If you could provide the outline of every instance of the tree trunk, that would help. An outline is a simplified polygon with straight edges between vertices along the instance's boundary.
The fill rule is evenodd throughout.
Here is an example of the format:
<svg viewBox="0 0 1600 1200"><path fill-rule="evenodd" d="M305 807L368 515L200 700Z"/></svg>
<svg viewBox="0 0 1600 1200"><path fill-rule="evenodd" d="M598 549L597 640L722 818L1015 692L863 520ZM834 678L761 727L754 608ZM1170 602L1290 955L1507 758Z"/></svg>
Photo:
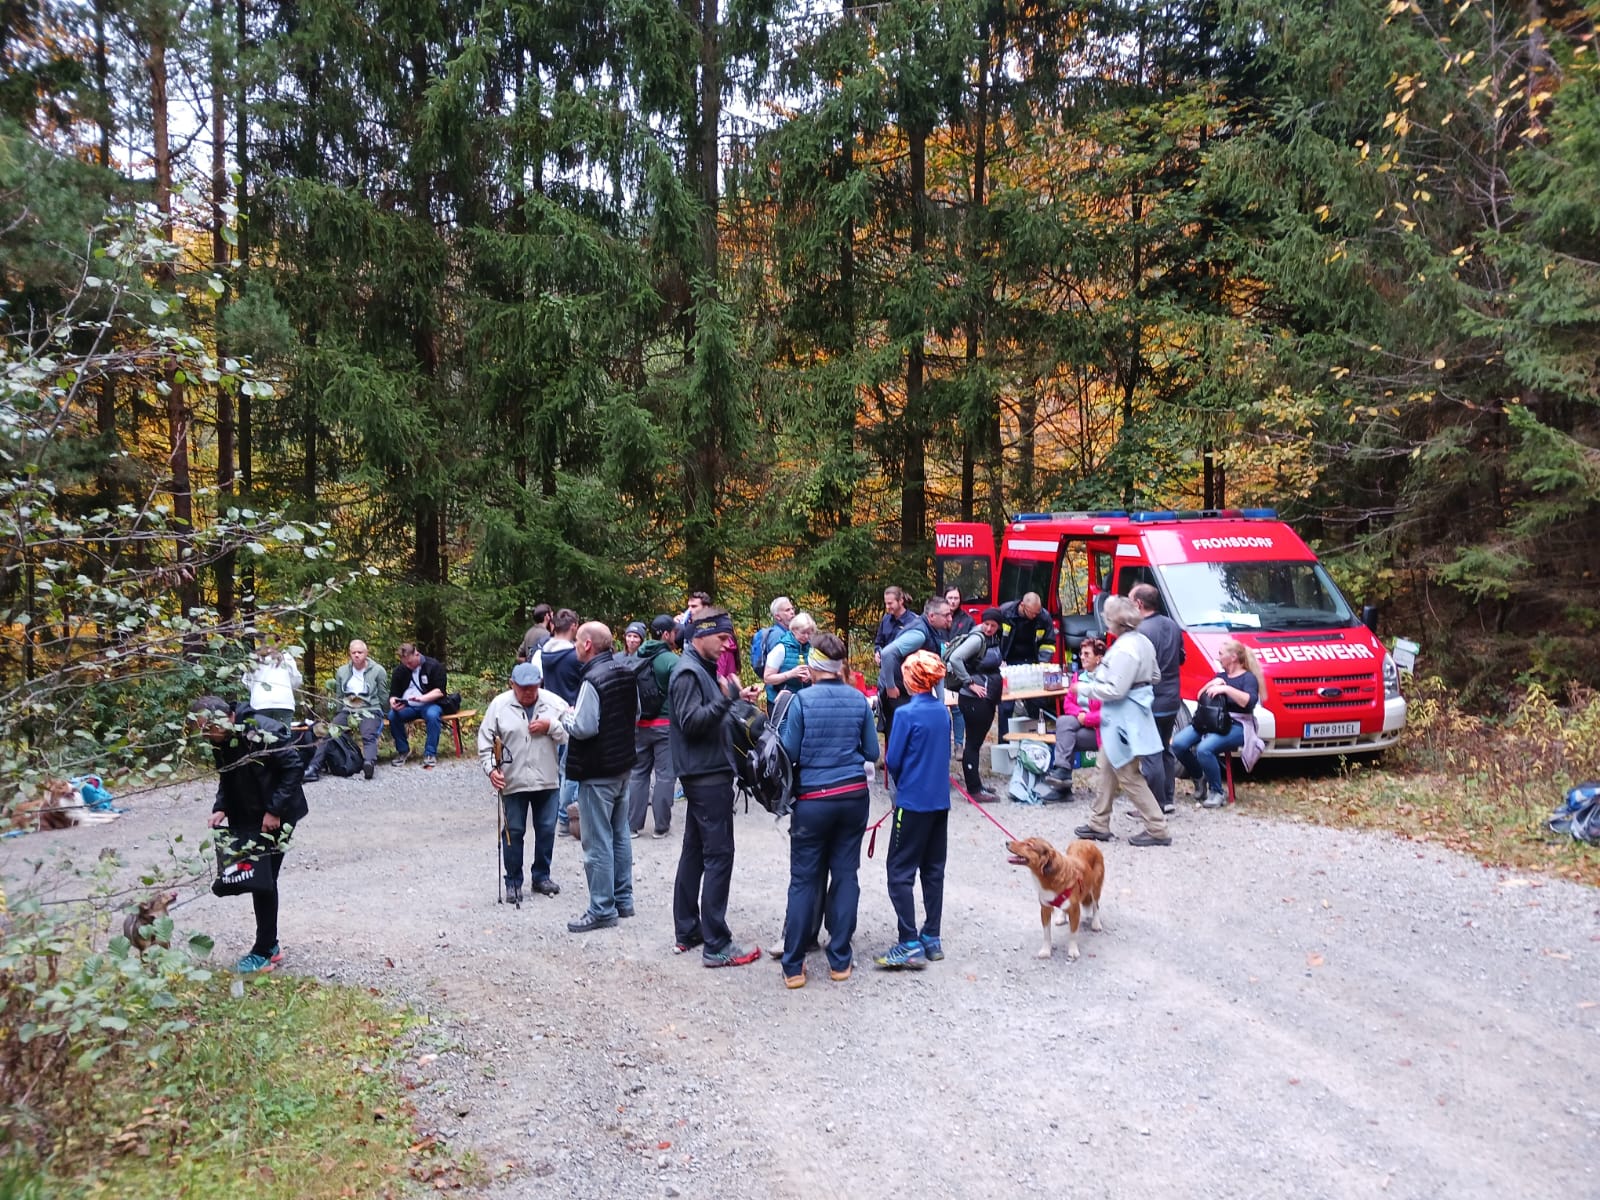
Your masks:
<svg viewBox="0 0 1600 1200"><path fill-rule="evenodd" d="M187 407L187 386L178 379L175 364L166 370L166 410L170 450L171 487L176 545L177 594L184 616L200 604L199 581L189 560L192 556L193 502L189 460L191 415ZM167 29L152 26L146 60L150 81L153 162L155 179L154 197L163 237L170 243L174 241L172 206L173 167L169 131L167 52ZM175 267L169 259L158 270L158 280L163 289L171 291L176 281ZM199 647L189 646L191 653Z"/></svg>
<svg viewBox="0 0 1600 1200"><path fill-rule="evenodd" d="M907 355L901 479L901 546L908 558L915 552L924 552L927 530L926 475L926 422L924 410L925 317L919 314L917 327L910 340ZM927 131L919 124L913 124L908 133L909 147L911 222L910 247L912 262L920 267L926 250L926 161Z"/></svg>
<svg viewBox="0 0 1600 1200"><path fill-rule="evenodd" d="M227 221L223 206L228 202L229 186L225 150L226 136L224 71L224 0L211 0L212 36L210 63L212 156L211 168L212 246L213 271L224 281L225 290L217 297L215 326L216 354L219 361L228 355L223 327L229 296L225 283L229 277L230 250L224 235ZM220 384L217 389L217 474L219 515L224 515L234 499L235 417L231 388ZM218 616L224 627L235 620L234 555L230 552L219 557L215 570Z"/></svg>

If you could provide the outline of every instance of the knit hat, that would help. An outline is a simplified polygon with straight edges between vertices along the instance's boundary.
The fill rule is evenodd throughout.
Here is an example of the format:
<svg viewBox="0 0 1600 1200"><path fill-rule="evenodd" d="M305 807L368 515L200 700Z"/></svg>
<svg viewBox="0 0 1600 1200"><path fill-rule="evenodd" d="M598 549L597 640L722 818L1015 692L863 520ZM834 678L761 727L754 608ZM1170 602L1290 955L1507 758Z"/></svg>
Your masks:
<svg viewBox="0 0 1600 1200"><path fill-rule="evenodd" d="M649 635L649 631L646 625L641 621L636 621L631 622L625 627L624 636L629 633L637 634L642 641L648 639Z"/></svg>
<svg viewBox="0 0 1600 1200"><path fill-rule="evenodd" d="M930 693L946 673L944 664L938 656L926 650L919 650L911 655L905 660L902 670L907 689L913 693Z"/></svg>
<svg viewBox="0 0 1600 1200"><path fill-rule="evenodd" d="M980 617L980 621L984 622L993 621L998 624L1004 624L1004 615L1001 609L997 607L990 607L983 610Z"/></svg>

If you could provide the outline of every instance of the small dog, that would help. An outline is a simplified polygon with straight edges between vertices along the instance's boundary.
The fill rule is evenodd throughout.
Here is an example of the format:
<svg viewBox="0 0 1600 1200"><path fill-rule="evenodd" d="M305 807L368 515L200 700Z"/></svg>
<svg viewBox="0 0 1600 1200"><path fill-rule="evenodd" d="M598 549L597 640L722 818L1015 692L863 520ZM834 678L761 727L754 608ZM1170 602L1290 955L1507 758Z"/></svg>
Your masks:
<svg viewBox="0 0 1600 1200"><path fill-rule="evenodd" d="M1043 940L1036 957L1046 960L1053 955L1052 924L1070 924L1067 954L1070 961L1080 958L1077 937L1081 908L1087 905L1091 919L1090 928L1098 933L1103 929L1100 919L1100 901L1104 880L1104 861L1100 849L1091 840L1077 839L1070 843L1065 852L1058 851L1045 839L1035 837L1006 843L1008 850L1033 872L1038 889Z"/></svg>
<svg viewBox="0 0 1600 1200"><path fill-rule="evenodd" d="M47 780L44 793L31 798L20 800L11 807L8 814L9 820L18 828L38 831L67 829L80 824L102 823L115 819L116 814L91 812L86 806L81 795L64 780Z"/></svg>
<svg viewBox="0 0 1600 1200"><path fill-rule="evenodd" d="M178 898L175 891L155 894L141 903L136 911L125 918L123 932L135 950L141 952L158 943L167 947L170 943L167 939L158 937L153 928L146 928L154 925L157 920L167 915L169 905Z"/></svg>

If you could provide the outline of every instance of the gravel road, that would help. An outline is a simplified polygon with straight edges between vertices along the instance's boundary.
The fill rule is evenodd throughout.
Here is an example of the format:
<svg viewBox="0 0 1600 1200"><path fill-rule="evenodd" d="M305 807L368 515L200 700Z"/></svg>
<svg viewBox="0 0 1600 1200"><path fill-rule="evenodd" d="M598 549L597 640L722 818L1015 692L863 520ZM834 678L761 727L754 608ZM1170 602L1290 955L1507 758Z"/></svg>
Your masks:
<svg viewBox="0 0 1600 1200"><path fill-rule="evenodd" d="M381 766L376 781L328 779L307 788L311 809L282 875L284 969L379 990L428 1012L433 1023L410 1064L424 1125L487 1166L492 1197L953 1197L1600 1197L1600 895L1578 886L1495 870L1420 843L1181 807L1171 849L1128 847L1134 822L1119 814L1108 846L1104 934L1082 933L1083 959L1037 961L1037 911L1029 876L1007 863L997 831L961 800L952 816L944 930L947 959L913 975L879 972L868 960L894 939L884 882L885 836L864 867L855 977L833 984L818 958L804 990L785 991L776 962L713 972L671 952L670 892L679 839L634 841L638 918L580 937L564 928L585 906L579 847L560 839L554 868L561 896L496 905L492 795L474 764L446 759L436 771ZM13 882L46 842L86 858L113 844L130 864L156 861L162 834L203 832L209 783L141 796L117 824L13 840L0 847L0 868ZM730 921L737 937L770 945L779 935L787 876L787 837L759 810L741 814ZM180 925L211 930L228 962L248 946L249 905L205 896L179 910ZM1015 832L1067 842L1083 801L1037 810L1002 803L992 812Z"/></svg>

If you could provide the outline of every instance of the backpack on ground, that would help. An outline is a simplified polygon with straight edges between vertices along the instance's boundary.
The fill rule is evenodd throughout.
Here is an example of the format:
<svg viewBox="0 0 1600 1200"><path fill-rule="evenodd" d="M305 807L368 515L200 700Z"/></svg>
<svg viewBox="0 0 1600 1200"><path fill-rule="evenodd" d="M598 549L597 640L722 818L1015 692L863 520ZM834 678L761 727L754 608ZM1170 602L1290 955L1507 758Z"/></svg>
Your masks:
<svg viewBox="0 0 1600 1200"><path fill-rule="evenodd" d="M734 762L736 788L745 794L747 810L751 798L777 819L786 816L792 809L794 772L788 755L781 743L777 719L771 719L753 704L740 700L734 702L727 714Z"/></svg>
<svg viewBox="0 0 1600 1200"><path fill-rule="evenodd" d="M329 731L329 741L320 769L322 773L339 777L352 777L362 769L362 753L353 731L347 728L331 727Z"/></svg>
<svg viewBox="0 0 1600 1200"><path fill-rule="evenodd" d="M658 719L667 697L655 672L655 657L634 656L629 663L634 676L638 692L640 720Z"/></svg>

